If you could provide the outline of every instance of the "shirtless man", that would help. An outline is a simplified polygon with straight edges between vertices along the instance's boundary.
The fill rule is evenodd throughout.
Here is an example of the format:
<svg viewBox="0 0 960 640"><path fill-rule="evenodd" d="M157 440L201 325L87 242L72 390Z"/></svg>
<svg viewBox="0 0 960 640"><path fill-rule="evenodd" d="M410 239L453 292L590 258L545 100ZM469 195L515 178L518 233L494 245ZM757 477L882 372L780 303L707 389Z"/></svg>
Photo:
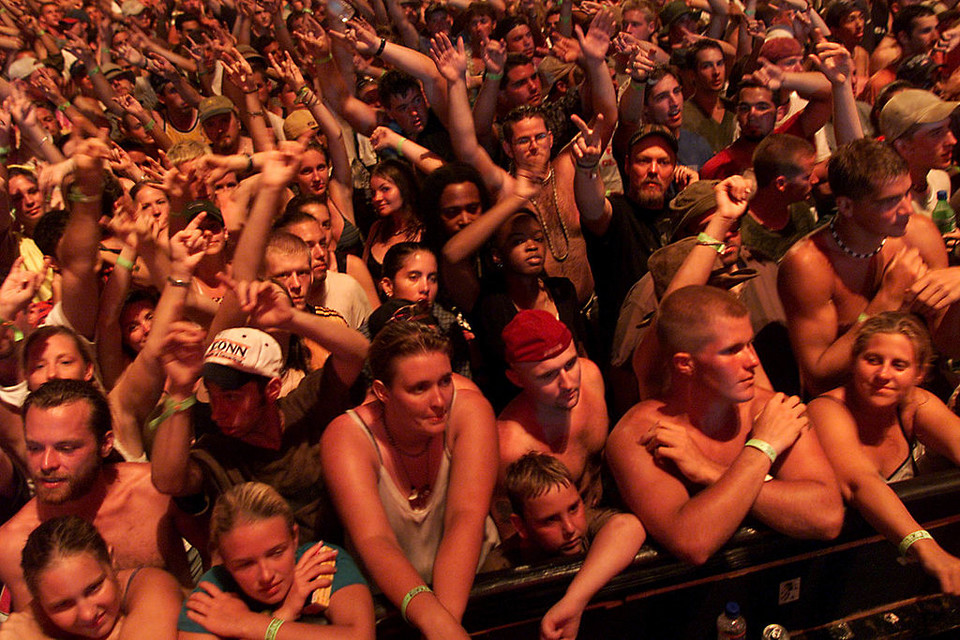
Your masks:
<svg viewBox="0 0 960 640"><path fill-rule="evenodd" d="M733 535L749 514L784 534L804 538L831 539L839 533L843 519L843 507L836 481L814 432L809 430L804 406L797 397L789 397L756 387L754 377L759 361L752 345L753 334L747 309L729 293L712 287L695 285L680 289L665 298L660 308L657 334L671 363L672 383L662 400L646 400L634 406L617 425L608 439L606 456L626 505L638 516L650 535L682 560L701 565Z"/></svg>
<svg viewBox="0 0 960 640"><path fill-rule="evenodd" d="M15 610L23 610L31 599L22 577L20 555L29 533L41 523L55 516L75 515L88 519L94 524L112 549L114 562L119 570L151 565L162 567L175 574L184 586L191 585L189 568L183 545L174 523L187 524L186 518L173 504L170 498L159 493L151 483L151 466L145 463L105 464L104 460L112 451L113 436L109 404L91 382L56 378L30 394L24 406L24 422L28 471L36 489L36 497L0 528L0 581L11 590Z"/></svg>
<svg viewBox="0 0 960 640"><path fill-rule="evenodd" d="M545 114L534 109L513 111L503 123L503 149L516 166L516 171L543 182L544 186L532 205L547 233L548 249L545 266L549 275L567 277L575 285L579 302L586 303L593 295L594 285L573 192L574 159L569 146L550 162L553 134L548 130ZM479 143L468 99L465 77L467 61L462 42L456 47L444 36L436 41L432 55L439 71L447 81L451 140L458 158L475 167L484 178L486 186L499 200L516 192L516 176L498 167ZM609 142L617 120L616 96L605 60L612 25L598 16L580 43L588 82L591 89L593 111L599 117L596 126L601 132L602 149Z"/></svg>
<svg viewBox="0 0 960 640"><path fill-rule="evenodd" d="M505 478L507 466L530 451L550 454L559 459L568 469L587 505L596 507L601 491L599 476L600 458L609 427L605 402L603 381L599 368L590 360L579 357L569 329L552 315L542 310L523 310L502 330L508 379L522 389L521 394L508 404L498 418L500 461L498 474L501 481Z"/></svg>
<svg viewBox="0 0 960 640"><path fill-rule="evenodd" d="M925 316L939 351L953 355L957 350L957 305L953 305L960 297L960 269L949 268L942 238L930 219L914 213L911 192L911 179L906 161L888 144L862 138L837 150L828 165L828 178L839 212L833 222L795 244L782 260L778 277L778 290L786 312L789 332L806 390L815 395L842 384L852 363L852 347L857 326L878 312L908 309Z"/></svg>

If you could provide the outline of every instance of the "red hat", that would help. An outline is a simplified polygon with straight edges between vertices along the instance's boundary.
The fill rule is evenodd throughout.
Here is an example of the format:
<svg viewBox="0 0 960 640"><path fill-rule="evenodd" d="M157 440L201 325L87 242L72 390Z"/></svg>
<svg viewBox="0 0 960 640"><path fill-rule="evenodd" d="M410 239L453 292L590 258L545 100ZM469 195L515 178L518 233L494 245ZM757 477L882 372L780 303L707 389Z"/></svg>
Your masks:
<svg viewBox="0 0 960 640"><path fill-rule="evenodd" d="M505 360L510 363L527 362L539 362L556 356L563 352L572 343L572 335L567 327L548 312L541 310L522 310L506 326L501 333L505 348Z"/></svg>

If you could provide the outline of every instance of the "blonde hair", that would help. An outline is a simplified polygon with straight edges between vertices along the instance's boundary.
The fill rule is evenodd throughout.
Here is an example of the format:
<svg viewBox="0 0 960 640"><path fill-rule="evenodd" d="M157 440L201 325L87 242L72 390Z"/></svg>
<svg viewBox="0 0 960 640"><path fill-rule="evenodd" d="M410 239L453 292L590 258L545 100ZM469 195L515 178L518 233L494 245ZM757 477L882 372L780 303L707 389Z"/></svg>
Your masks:
<svg viewBox="0 0 960 640"><path fill-rule="evenodd" d="M282 496L273 488L267 484L256 482L247 482L233 487L219 496L212 511L210 525L210 549L218 549L221 538L240 524L260 521L276 517L282 517L293 535L295 524L292 510Z"/></svg>
<svg viewBox="0 0 960 640"><path fill-rule="evenodd" d="M573 478L564 463L554 456L534 451L530 451L512 463L507 467L504 485L513 510L521 518L525 517L525 506L527 501L537 498L556 488L563 488L574 484Z"/></svg>
<svg viewBox="0 0 960 640"><path fill-rule="evenodd" d="M930 337L925 325L912 314L892 311L886 311L871 317L863 323L856 336L852 351L854 359L865 351L867 344L872 337L878 334L899 334L905 336L910 342L913 348L916 364L920 372L925 374L933 362L933 350Z"/></svg>

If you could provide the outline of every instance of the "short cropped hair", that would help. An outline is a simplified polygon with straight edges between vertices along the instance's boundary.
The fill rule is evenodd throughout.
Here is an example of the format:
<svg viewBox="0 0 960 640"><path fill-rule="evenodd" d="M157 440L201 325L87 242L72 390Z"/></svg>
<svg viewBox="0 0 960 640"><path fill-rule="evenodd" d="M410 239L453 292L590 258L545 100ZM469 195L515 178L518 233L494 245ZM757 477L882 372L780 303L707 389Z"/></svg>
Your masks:
<svg viewBox="0 0 960 640"><path fill-rule="evenodd" d="M189 161L202 156L211 154L211 150L209 146L204 143L193 140L184 140L171 146L167 153L167 158L174 166L178 166Z"/></svg>
<svg viewBox="0 0 960 640"><path fill-rule="evenodd" d="M94 382L82 380L62 379L51 379L29 394L23 404L22 415L26 418L30 408L49 409L79 402L86 402L90 408L89 426L98 446L102 445L107 435L112 429L112 418L109 403Z"/></svg>
<svg viewBox="0 0 960 640"><path fill-rule="evenodd" d="M914 27L914 21L918 18L936 16L935 11L930 7L920 4L916 4L905 7L894 17L891 27L891 31L895 36L901 33L905 33L910 34Z"/></svg>
<svg viewBox="0 0 960 640"><path fill-rule="evenodd" d="M526 502L541 496L555 488L561 488L574 485L574 481L567 467L556 456L534 451L530 451L517 460L508 465L504 484L513 512L524 518Z"/></svg>
<svg viewBox="0 0 960 640"><path fill-rule="evenodd" d="M766 187L780 176L793 177L801 172L800 161L808 157L815 157L815 147L808 141L800 137L788 134L770 134L759 143L753 155L753 167L758 187Z"/></svg>
<svg viewBox="0 0 960 640"><path fill-rule="evenodd" d="M704 38L705 39L697 40L687 51L686 63L689 70L695 70L697 66L698 62L697 58L699 53L705 50L712 49L716 50L723 54L723 50L721 46L712 40Z"/></svg>
<svg viewBox="0 0 960 640"><path fill-rule="evenodd" d="M299 236L282 230L278 230L271 233L268 237L265 250L285 255L303 255L309 258L310 254L310 250L308 246Z"/></svg>
<svg viewBox="0 0 960 640"><path fill-rule="evenodd" d="M741 318L750 315L747 307L728 291L711 286L701 285L691 285L680 289L667 296L662 302L658 313L657 334L661 344L670 356L682 352L694 354L703 349L716 336L710 319L721 318Z"/></svg>
<svg viewBox="0 0 960 640"><path fill-rule="evenodd" d="M530 118L538 118L544 121L545 126L547 123L545 112L541 106L525 105L521 105L509 111L502 121L502 127L503 139L508 143L512 142L514 125L518 122Z"/></svg>
<svg viewBox="0 0 960 640"><path fill-rule="evenodd" d="M860 138L837 149L828 164L828 179L830 187L835 196L859 200L873 192L883 184L907 174L909 170L906 161L887 143L867 138Z"/></svg>
<svg viewBox="0 0 960 640"><path fill-rule="evenodd" d="M391 100L395 97L402 97L410 91L421 92L422 88L418 80L413 76L404 72L396 70L389 70L380 79L378 83L379 91L382 101L385 107L390 108Z"/></svg>

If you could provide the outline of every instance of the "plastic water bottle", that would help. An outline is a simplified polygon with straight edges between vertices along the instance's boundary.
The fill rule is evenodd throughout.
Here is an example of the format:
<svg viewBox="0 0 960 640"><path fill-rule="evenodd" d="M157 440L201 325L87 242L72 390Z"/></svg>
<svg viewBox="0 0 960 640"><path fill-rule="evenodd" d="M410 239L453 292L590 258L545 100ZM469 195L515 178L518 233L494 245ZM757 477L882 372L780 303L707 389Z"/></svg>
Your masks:
<svg viewBox="0 0 960 640"><path fill-rule="evenodd" d="M743 640L746 635L746 622L741 614L739 605L735 602L728 602L723 613L717 618L717 640Z"/></svg>
<svg viewBox="0 0 960 640"><path fill-rule="evenodd" d="M932 219L942 234L956 230L955 214L947 199L947 192L942 190L937 192L937 202L932 212Z"/></svg>

